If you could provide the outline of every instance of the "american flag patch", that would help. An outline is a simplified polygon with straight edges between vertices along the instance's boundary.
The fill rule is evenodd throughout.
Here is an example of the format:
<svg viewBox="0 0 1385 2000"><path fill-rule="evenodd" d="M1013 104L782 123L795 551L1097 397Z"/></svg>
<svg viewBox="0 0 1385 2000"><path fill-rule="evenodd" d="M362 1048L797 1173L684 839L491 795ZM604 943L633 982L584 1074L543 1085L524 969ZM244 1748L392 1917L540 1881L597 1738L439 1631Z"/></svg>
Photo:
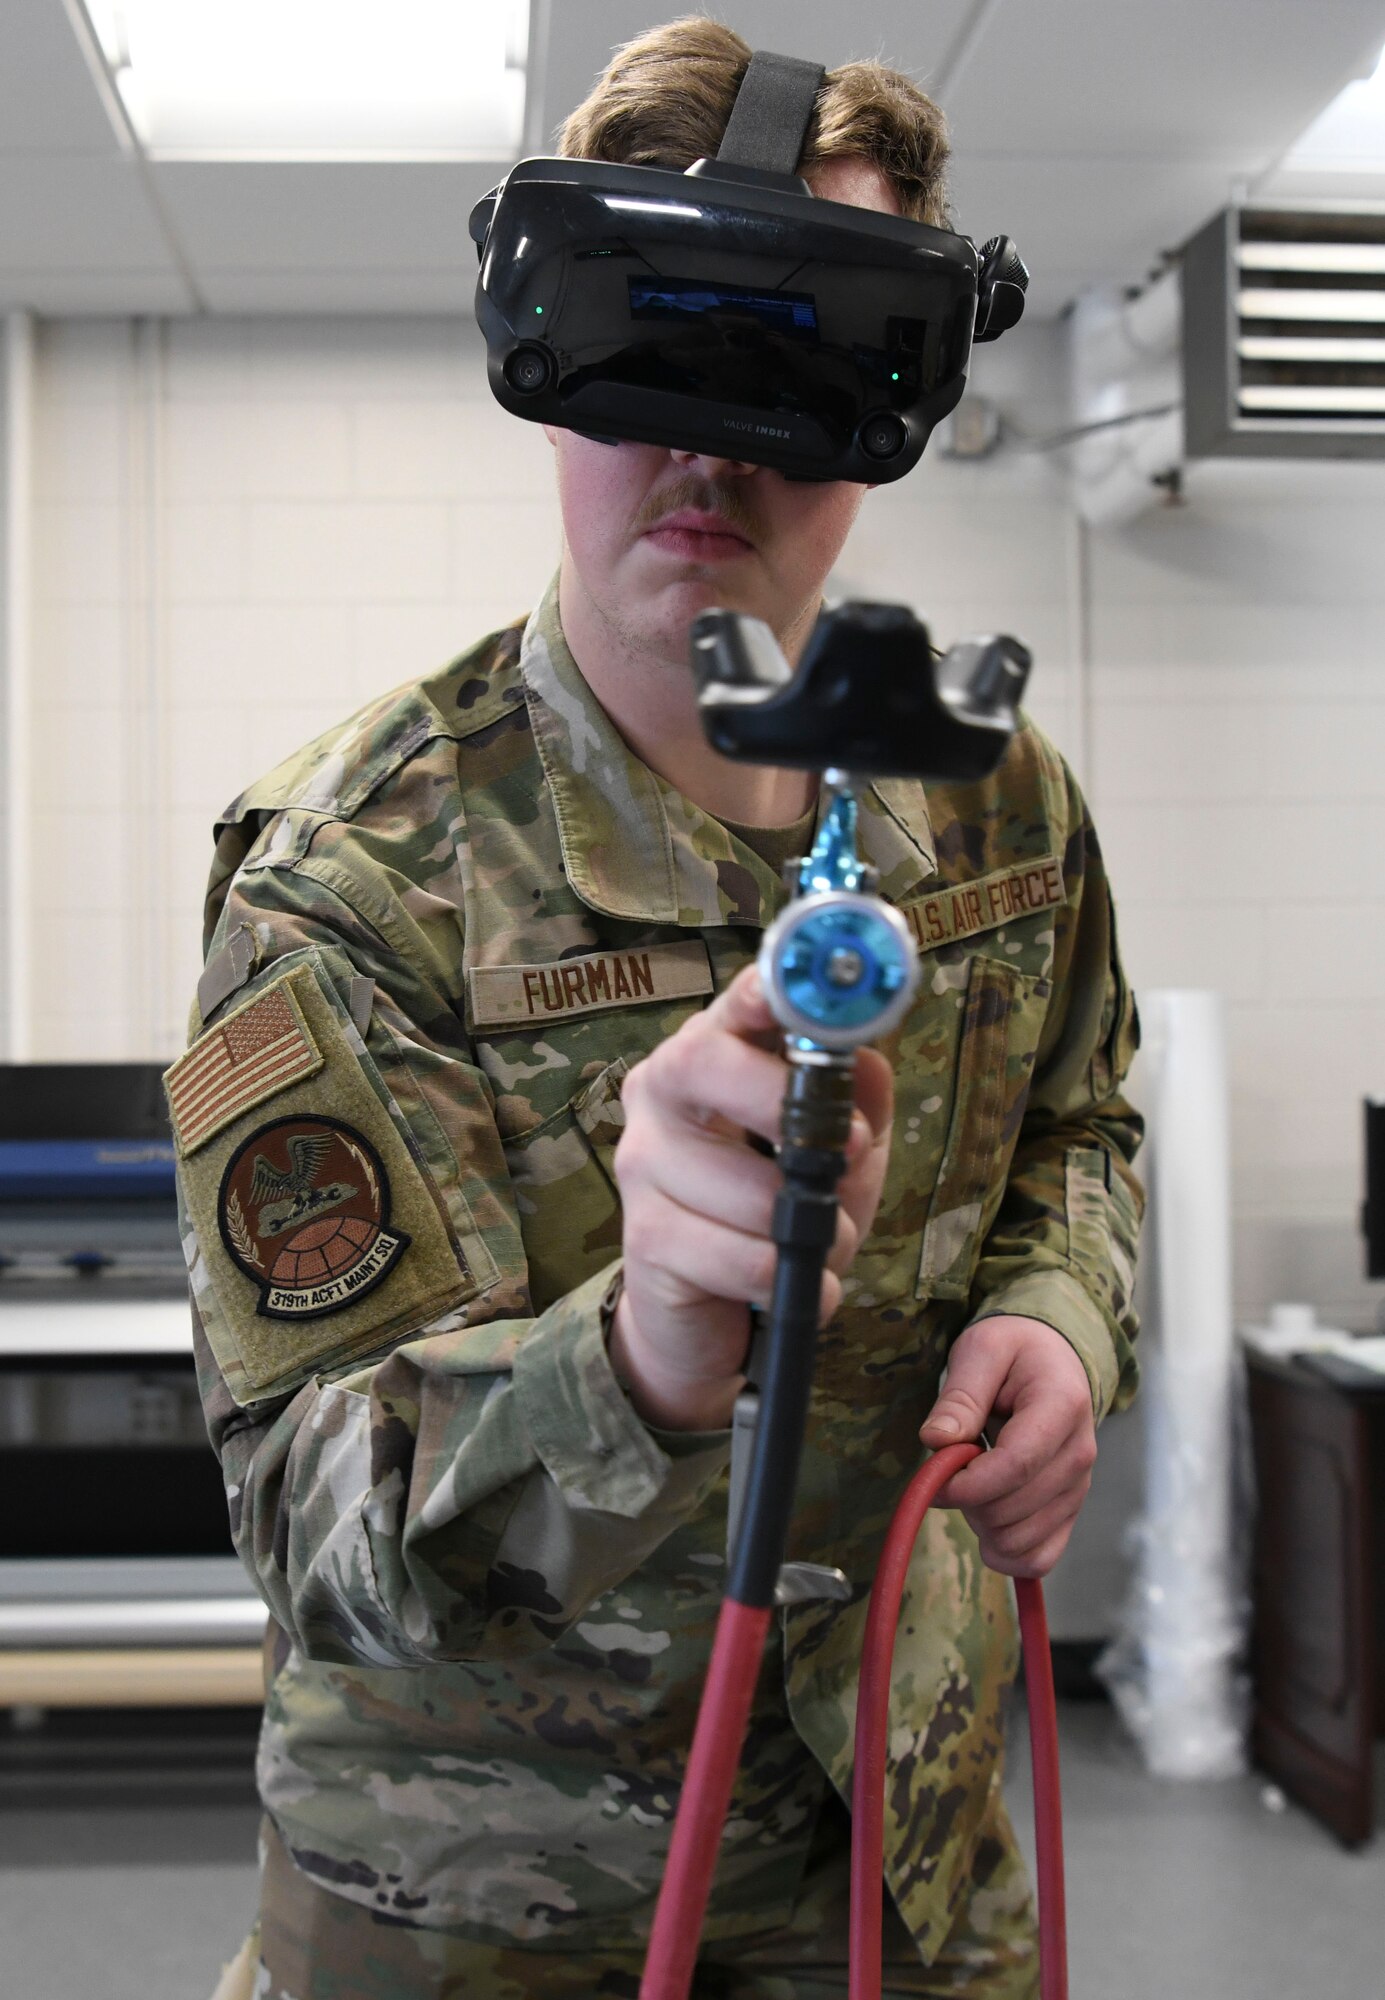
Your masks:
<svg viewBox="0 0 1385 2000"><path fill-rule="evenodd" d="M322 1058L286 980L231 1014L202 1037L166 1074L165 1081L172 1121L181 1154L188 1155L247 1110L323 1065Z"/></svg>

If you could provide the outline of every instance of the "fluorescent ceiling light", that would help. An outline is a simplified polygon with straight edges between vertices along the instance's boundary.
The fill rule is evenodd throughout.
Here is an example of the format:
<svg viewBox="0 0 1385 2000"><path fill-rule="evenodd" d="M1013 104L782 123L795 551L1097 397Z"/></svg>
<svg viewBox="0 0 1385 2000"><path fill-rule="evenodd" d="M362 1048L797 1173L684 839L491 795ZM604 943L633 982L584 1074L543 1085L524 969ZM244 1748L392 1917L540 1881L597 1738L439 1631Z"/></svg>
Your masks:
<svg viewBox="0 0 1385 2000"><path fill-rule="evenodd" d="M509 158L518 152L523 121L529 0L83 0L135 130L153 156L232 158Z"/></svg>

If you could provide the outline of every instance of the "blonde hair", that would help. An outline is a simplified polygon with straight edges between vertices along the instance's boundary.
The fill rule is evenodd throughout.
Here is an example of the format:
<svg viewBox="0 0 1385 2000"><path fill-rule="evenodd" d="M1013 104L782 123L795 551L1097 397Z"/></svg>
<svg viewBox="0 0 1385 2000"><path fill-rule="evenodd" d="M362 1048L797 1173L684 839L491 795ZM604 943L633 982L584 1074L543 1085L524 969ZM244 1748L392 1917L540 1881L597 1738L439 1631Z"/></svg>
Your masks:
<svg viewBox="0 0 1385 2000"><path fill-rule="evenodd" d="M705 17L687 16L651 30L618 48L586 99L563 124L558 147L562 156L685 170L696 159L715 155L752 52L750 46L731 28ZM806 135L797 171L805 175L832 159L860 159L876 167L892 182L903 214L929 224L947 226L945 171L949 148L944 114L911 80L877 61L856 61L826 74Z"/></svg>

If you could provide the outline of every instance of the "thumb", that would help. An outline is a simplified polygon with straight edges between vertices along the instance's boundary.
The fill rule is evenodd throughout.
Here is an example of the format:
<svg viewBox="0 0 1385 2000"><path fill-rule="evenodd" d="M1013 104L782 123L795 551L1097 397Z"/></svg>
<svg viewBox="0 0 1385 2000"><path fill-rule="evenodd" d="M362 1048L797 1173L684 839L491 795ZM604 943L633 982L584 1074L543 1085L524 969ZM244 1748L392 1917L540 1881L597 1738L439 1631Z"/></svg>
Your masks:
<svg viewBox="0 0 1385 2000"><path fill-rule="evenodd" d="M921 1441L933 1447L952 1442L979 1441L1008 1372L1010 1357L1003 1347L980 1343L959 1342L949 1363L946 1384L920 1431Z"/></svg>

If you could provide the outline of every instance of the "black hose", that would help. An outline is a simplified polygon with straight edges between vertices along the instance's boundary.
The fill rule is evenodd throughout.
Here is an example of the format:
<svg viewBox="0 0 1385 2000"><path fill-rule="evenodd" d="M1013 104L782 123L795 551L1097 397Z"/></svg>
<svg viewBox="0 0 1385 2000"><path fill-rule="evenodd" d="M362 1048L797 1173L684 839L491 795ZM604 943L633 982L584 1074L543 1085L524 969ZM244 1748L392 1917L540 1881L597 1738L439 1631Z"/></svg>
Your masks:
<svg viewBox="0 0 1385 2000"><path fill-rule="evenodd" d="M824 1266L836 1234L836 1185L846 1167L845 1148L853 1108L853 1057L847 1056L793 1062L785 1104L779 1163L785 1180L775 1204L771 1235L778 1249L775 1282L758 1360L760 1401L754 1443L726 1594L742 1605L761 1608L772 1606L787 1539L811 1391Z"/></svg>

